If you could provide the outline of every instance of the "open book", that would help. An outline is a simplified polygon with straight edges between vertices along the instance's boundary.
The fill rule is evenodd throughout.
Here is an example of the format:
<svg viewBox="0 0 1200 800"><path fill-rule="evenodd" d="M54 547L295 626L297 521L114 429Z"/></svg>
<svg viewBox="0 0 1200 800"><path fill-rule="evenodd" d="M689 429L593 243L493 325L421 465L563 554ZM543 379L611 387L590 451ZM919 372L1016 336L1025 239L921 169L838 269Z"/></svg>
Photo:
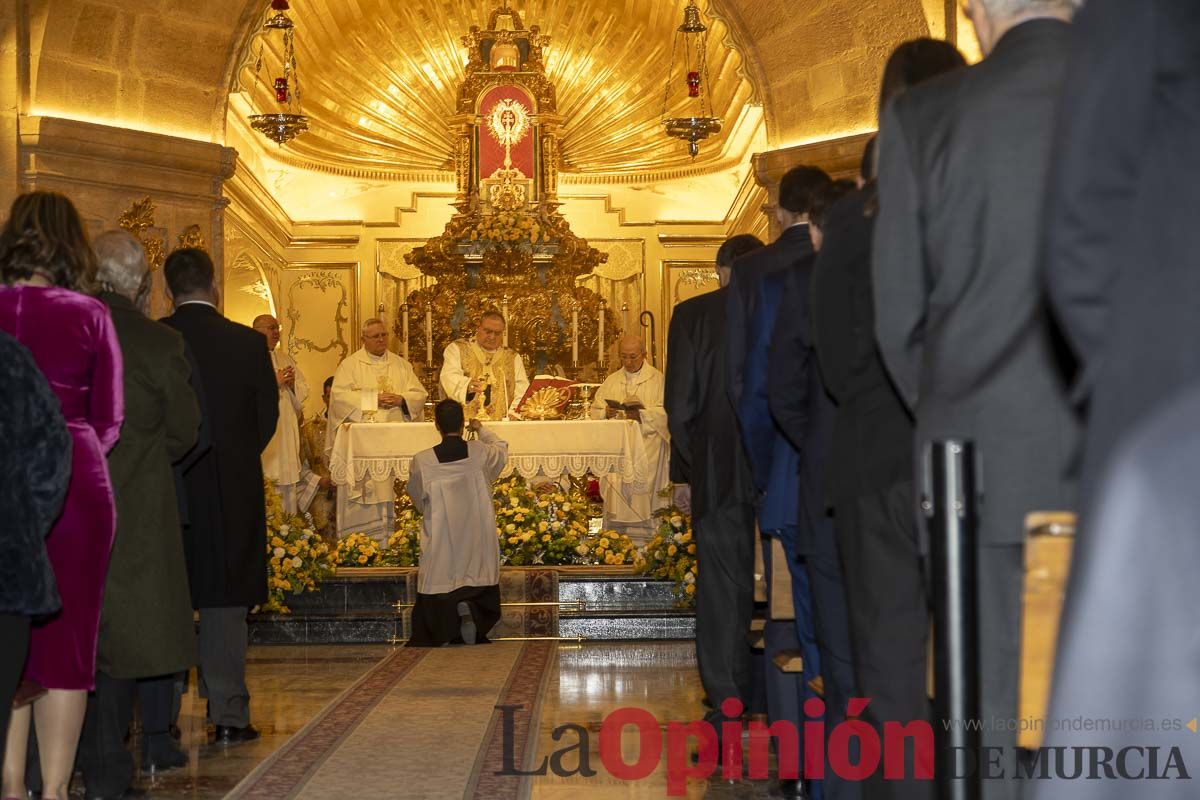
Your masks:
<svg viewBox="0 0 1200 800"><path fill-rule="evenodd" d="M605 402L608 408L608 412L607 416L619 418L630 419L640 422L640 412L645 409L644 405L636 399L626 403L622 403L611 399L606 399Z"/></svg>

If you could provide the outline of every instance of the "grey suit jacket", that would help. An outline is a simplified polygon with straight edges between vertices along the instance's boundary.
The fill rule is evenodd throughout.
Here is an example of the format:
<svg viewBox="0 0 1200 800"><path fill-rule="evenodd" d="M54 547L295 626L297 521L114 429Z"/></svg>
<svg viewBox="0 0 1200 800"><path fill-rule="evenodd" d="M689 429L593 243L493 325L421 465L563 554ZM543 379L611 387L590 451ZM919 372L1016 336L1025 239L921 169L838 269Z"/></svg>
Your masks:
<svg viewBox="0 0 1200 800"><path fill-rule="evenodd" d="M983 63L926 82L902 95L886 109L881 128L880 207L873 251L876 329L881 352L899 391L915 415L918 459L926 441L957 436L975 441L982 462L983 501L980 536L983 544L1018 544L1024 539L1023 518L1028 511L1073 508L1073 485L1064 475L1077 447L1077 424L1067 396L1068 358L1047 311L1041 285L1038 244L1051 139L1063 83L1069 25L1039 18L1009 30Z"/></svg>
<svg viewBox="0 0 1200 800"><path fill-rule="evenodd" d="M1055 309L1084 366L1076 397L1087 404L1088 416L1082 489L1086 496L1120 437L1176 390L1200 378L1200 64L1200 5L1193 0L1088 0L1073 29L1072 57L1060 126L1046 214L1046 275Z"/></svg>

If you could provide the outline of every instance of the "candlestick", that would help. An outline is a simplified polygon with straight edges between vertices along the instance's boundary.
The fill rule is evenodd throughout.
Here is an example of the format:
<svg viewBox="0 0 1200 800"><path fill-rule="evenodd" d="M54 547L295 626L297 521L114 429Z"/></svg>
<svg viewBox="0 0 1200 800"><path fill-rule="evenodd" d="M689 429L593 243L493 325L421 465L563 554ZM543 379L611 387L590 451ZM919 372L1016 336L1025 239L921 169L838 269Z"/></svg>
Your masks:
<svg viewBox="0 0 1200 800"><path fill-rule="evenodd" d="M505 294L502 300L502 316L504 317L505 325L503 332L502 346L506 348L508 347L509 339L509 323L508 319L509 313L509 296Z"/></svg>
<svg viewBox="0 0 1200 800"><path fill-rule="evenodd" d="M599 305L598 332L598 365L602 367L605 363L606 359L605 336L605 319L606 301L601 299Z"/></svg>
<svg viewBox="0 0 1200 800"><path fill-rule="evenodd" d="M572 308L571 327L571 363L573 368L577 368L579 365L578 340L578 306Z"/></svg>
<svg viewBox="0 0 1200 800"><path fill-rule="evenodd" d="M406 302L402 307L402 355L408 361L410 356L409 341L410 337L409 320L409 307Z"/></svg>
<svg viewBox="0 0 1200 800"><path fill-rule="evenodd" d="M432 319L432 310L427 307L425 314L426 361L426 365L432 366L433 360Z"/></svg>

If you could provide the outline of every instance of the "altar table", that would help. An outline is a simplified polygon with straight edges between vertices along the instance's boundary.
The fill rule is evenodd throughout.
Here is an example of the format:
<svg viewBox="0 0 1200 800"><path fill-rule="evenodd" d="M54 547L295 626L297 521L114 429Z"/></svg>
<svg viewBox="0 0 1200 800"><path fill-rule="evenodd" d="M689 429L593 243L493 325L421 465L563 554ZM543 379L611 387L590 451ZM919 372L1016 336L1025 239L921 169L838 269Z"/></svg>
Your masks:
<svg viewBox="0 0 1200 800"><path fill-rule="evenodd" d="M566 475L575 476L617 474L624 483L643 487L654 478L652 466L647 464L641 432L637 422L630 420L489 421L485 426L508 443L508 459L503 476L515 473L527 479L541 478L556 479ZM412 456L439 443L441 439L433 423L356 423L339 426L330 458L331 477L336 484L349 485L365 480L409 479Z"/></svg>

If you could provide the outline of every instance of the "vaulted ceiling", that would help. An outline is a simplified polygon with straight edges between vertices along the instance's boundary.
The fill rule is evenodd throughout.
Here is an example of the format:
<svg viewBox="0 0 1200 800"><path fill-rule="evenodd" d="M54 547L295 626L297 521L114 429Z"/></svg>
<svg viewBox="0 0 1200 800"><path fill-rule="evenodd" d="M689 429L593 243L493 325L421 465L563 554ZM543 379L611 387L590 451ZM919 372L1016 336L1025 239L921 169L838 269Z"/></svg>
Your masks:
<svg viewBox="0 0 1200 800"><path fill-rule="evenodd" d="M459 41L473 24L485 28L494 0L358 0L293 0L304 111L311 119L310 132L289 145L289 155L312 166L346 172L392 173L447 169L454 143L446 120L453 115L457 88L463 79L466 50ZM530 0L517 4L526 27L536 25L551 38L545 54L548 74L557 87L558 112L565 118L561 144L566 170L590 173L629 173L719 164L724 144L754 92L741 72L742 56L726 44L727 32L722 22L709 20L708 57L716 115L726 121L724 131L705 145L694 163L681 142L664 137L661 126L666 74L672 55L672 38L682 19L682 2L658 0ZM249 93L254 108L274 109L269 66L259 76L250 62L238 74L240 87ZM677 66L672 113L690 115L681 71ZM266 39L272 45L281 41L278 35Z"/></svg>
<svg viewBox="0 0 1200 800"><path fill-rule="evenodd" d="M80 117L115 125L223 142L230 90L246 84L248 44L264 16L268 0L33 0L28 4L31 62L25 113ZM293 0L294 16L301 25L299 40L306 112L314 118L313 131L295 144L294 158L339 171L439 170L450 154L444 122L463 66L457 36L485 19L494 0ZM874 98L885 55L900 41L925 34L945 0L698 0L712 27L709 46L717 112L730 125L749 102L762 101L771 146L784 146L867 128L874 124ZM512 5L553 39L546 54L551 75L558 83L560 111L568 115L564 148L568 163L578 170L641 173L646 167L690 164L684 148L660 135L658 125L671 38L686 0L514 0ZM705 146L700 159L715 159L721 150L720 140Z"/></svg>

